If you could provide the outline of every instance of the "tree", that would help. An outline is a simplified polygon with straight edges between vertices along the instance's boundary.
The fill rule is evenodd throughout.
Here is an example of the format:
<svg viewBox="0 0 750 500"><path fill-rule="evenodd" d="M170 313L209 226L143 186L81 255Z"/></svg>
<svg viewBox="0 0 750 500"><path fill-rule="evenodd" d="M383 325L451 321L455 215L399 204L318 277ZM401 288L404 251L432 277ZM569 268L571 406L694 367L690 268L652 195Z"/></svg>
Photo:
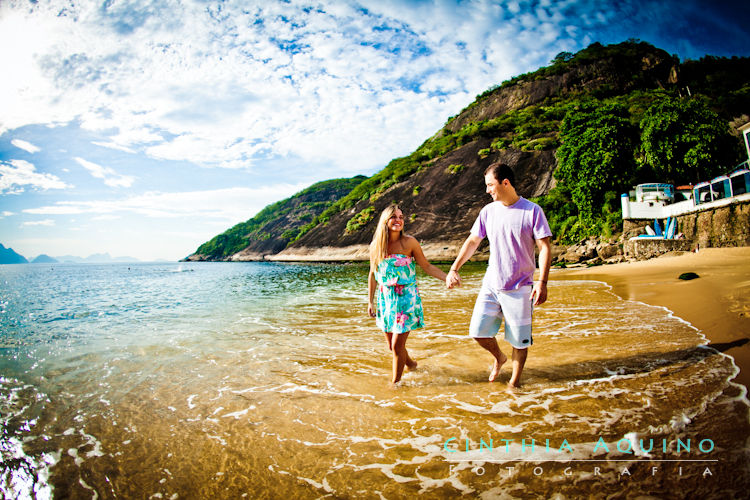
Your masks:
<svg viewBox="0 0 750 500"><path fill-rule="evenodd" d="M558 179L567 185L570 190L572 200L577 207L580 221L584 227L592 227L600 214L605 201L605 194L609 191L620 191L628 187L632 181L635 168L635 162L633 154L639 131L629 120L629 113L625 107L615 103L603 104L597 100L570 108L561 124L560 135L562 143L557 152L559 167L555 174Z"/></svg>
<svg viewBox="0 0 750 500"><path fill-rule="evenodd" d="M574 54L570 52L564 51L563 51L559 53L552 59L551 64L555 64L568 62L574 58Z"/></svg>
<svg viewBox="0 0 750 500"><path fill-rule="evenodd" d="M664 95L664 97L649 107L640 123L641 133L641 154L639 161L658 181L677 184L707 181L731 169L739 160L739 150L738 141L730 133L728 123L711 111L703 100L698 98L683 99Z"/></svg>

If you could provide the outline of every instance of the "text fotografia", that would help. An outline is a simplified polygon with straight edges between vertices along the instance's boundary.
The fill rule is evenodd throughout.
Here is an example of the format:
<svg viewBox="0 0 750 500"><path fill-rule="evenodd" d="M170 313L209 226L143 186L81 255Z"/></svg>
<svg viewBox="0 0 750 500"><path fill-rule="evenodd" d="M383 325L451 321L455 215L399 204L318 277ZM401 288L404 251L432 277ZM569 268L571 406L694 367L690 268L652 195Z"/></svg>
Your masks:
<svg viewBox="0 0 750 500"><path fill-rule="evenodd" d="M520 448L521 453L533 453L541 451L551 453L582 451L589 451L593 454L613 451L617 451L624 454L643 455L660 450L665 454L670 453L668 439L662 439L660 443L652 438L635 440L627 438L621 438L615 445L607 444L601 436L590 450L580 450L581 445L576 444L579 449L575 450L571 444L566 439L554 444L550 439L546 439L542 442L532 438L519 440L515 439L500 439L496 441L490 438L487 443L482 437L478 442L472 442L467 438L461 439L453 437L446 440L443 445L443 449L449 453L456 453L461 451L470 452L477 451L483 453L497 451L501 453L511 453L511 445L515 453ZM714 450L714 442L707 438L699 440L676 438L674 454L687 453L709 453Z"/></svg>
<svg viewBox="0 0 750 500"><path fill-rule="evenodd" d="M622 478L629 478L634 476L634 472L631 472L632 464L625 466L619 466L615 472ZM602 466L592 466L584 472L591 476L596 477L611 473L608 471L602 472ZM531 471L534 476L541 476L547 473L555 474L554 470L547 469L536 464ZM713 478L713 473L710 467L701 465L697 472L703 479ZM470 471L477 476L483 476L488 474L488 470L482 465L470 466ZM519 472L520 467L514 466L505 466L507 477L511 477ZM662 473L662 468L654 466L644 472L646 475L655 476ZM683 466L679 466L672 470L666 469L665 472L671 472L679 477L683 477ZM449 474L452 475L460 471L463 467L451 464L449 468ZM562 474L569 477L574 475L574 468L570 466L566 466ZM637 476L643 476L643 471L640 474L636 473ZM502 468L497 475L503 474Z"/></svg>

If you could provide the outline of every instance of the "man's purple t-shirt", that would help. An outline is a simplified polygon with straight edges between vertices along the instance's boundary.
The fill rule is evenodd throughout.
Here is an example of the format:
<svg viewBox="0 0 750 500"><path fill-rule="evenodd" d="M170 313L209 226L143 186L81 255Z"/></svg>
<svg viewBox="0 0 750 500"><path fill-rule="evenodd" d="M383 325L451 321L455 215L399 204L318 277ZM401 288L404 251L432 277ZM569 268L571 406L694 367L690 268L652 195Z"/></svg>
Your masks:
<svg viewBox="0 0 750 500"><path fill-rule="evenodd" d="M533 274L536 267L534 249L536 240L551 236L551 232L543 210L536 204L521 197L512 206L506 206L498 200L483 207L471 230L471 234L483 238L487 237L490 245L490 259L483 283L495 290L514 290L526 285L533 284Z"/></svg>

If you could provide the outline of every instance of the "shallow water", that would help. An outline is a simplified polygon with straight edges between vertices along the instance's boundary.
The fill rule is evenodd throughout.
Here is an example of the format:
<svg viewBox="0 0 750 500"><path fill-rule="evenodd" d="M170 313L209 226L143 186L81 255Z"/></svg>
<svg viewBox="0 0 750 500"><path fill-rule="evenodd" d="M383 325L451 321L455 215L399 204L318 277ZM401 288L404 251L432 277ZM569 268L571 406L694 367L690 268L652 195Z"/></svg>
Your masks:
<svg viewBox="0 0 750 500"><path fill-rule="evenodd" d="M644 495L666 498L741 498L750 484L748 465L748 405L743 388L730 382L736 370L731 358L704 346L702 334L664 309L619 299L603 283L551 281L549 302L535 310L534 339L520 392L507 391L508 366L497 383L486 382L492 358L465 335L484 267L476 264L463 272L464 288L448 291L435 279L419 276L428 327L411 333L407 347L420 366L395 390L389 388L390 358L383 336L366 313L366 267L361 265L231 264L186 263L182 264L0 266L0 397L2 468L0 487L8 498L380 498L481 496L485 498L635 498Z"/></svg>

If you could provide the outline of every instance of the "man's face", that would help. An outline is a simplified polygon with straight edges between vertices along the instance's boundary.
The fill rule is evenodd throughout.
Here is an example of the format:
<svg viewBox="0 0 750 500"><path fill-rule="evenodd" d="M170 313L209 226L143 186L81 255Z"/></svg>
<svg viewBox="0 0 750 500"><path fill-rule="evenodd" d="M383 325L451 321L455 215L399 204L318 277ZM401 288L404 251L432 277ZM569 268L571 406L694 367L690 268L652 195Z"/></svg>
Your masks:
<svg viewBox="0 0 750 500"><path fill-rule="evenodd" d="M503 187L501 183L497 180L492 172L488 172L485 176L486 192L492 197L493 201L497 201L500 199Z"/></svg>

